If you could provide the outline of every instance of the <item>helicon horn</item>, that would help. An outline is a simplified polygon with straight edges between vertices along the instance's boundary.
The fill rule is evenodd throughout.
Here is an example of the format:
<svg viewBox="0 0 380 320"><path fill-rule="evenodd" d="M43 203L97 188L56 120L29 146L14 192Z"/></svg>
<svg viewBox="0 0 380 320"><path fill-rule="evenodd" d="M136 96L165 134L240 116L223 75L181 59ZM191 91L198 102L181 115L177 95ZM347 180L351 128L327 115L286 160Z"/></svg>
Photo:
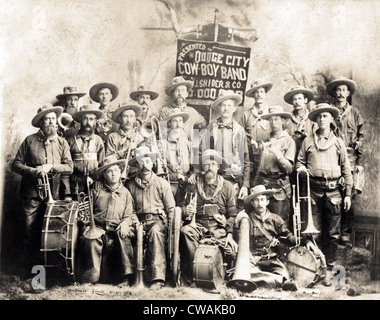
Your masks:
<svg viewBox="0 0 380 320"><path fill-rule="evenodd" d="M67 130L72 126L73 120L72 116L68 113L62 113L60 117L57 120L58 124L62 129L66 131Z"/></svg>

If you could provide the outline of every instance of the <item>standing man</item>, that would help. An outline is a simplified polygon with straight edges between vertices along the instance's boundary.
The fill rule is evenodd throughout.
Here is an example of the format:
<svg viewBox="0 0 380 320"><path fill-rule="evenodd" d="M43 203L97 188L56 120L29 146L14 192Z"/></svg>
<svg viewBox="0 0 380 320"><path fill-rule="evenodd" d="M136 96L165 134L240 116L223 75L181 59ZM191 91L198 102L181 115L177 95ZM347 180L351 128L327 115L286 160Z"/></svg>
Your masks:
<svg viewBox="0 0 380 320"><path fill-rule="evenodd" d="M157 289L163 287L166 279L166 251L168 232L168 224L173 216L175 208L175 201L168 181L157 176L153 171L153 166L158 156L158 152L150 152L149 147L141 146L136 151L136 157L129 161L130 166L137 165L139 171L137 176L132 180L126 181L126 187L130 192L134 200L136 213L139 220L144 226L146 245L146 254L145 258L146 272L146 281L150 283L150 287Z"/></svg>
<svg viewBox="0 0 380 320"><path fill-rule="evenodd" d="M117 160L115 156L111 156L104 159L102 166L95 171L93 175L95 179L103 178L103 183L99 186L91 190L91 194L93 206L93 214L96 227L100 230L98 238L86 238L86 232L89 227L83 229L78 242L78 255L80 263L79 276L81 282L90 283L105 282L118 283L129 286L133 285L135 262L131 240L135 238L135 225L138 220L134 212L133 199L130 193L123 185L121 179L121 173L125 165L125 161L121 160Z"/></svg>
<svg viewBox="0 0 380 320"><path fill-rule="evenodd" d="M186 80L182 77L178 76L173 78L172 84L165 89L165 93L172 98L172 102L168 104L163 106L160 110L158 116L159 120L164 120L170 113L173 108L179 108L182 112L186 112L190 114L189 120L184 127L187 133L190 140L192 141L193 136L192 129L202 129L206 127L206 121L204 117L197 111L192 107L187 106L186 100L189 95L189 91L193 88L193 81Z"/></svg>
<svg viewBox="0 0 380 320"><path fill-rule="evenodd" d="M54 107L50 104L46 104L40 108L32 120L32 125L40 130L36 133L28 136L22 143L12 163L12 170L22 176L20 187L20 192L24 214L25 232L24 244L25 252L25 262L26 272L30 275L32 265L41 264L38 258L40 246L42 225L44 213L46 206L43 201L46 200L40 190L44 175L48 177L48 181L52 192L53 198L58 199L60 175L73 173L73 164L68 143L65 139L58 136L56 131L57 119L62 113L63 107Z"/></svg>
<svg viewBox="0 0 380 320"><path fill-rule="evenodd" d="M236 121L233 117L233 115L242 100L242 96L233 92L232 90L220 90L220 96L210 106L219 112L221 116L209 124L201 137L200 146L200 153L204 150L213 149L219 152L230 167L222 174L224 178L230 181L234 184L237 184L236 189L238 190L237 195L238 198L243 198L248 195L248 190L250 186L250 176L251 168L249 156L248 143L244 129Z"/></svg>
<svg viewBox="0 0 380 320"><path fill-rule="evenodd" d="M336 260L337 245L341 232L341 219L342 209L347 212L351 206L351 199L353 182L350 164L345 145L342 139L335 136L331 128L334 121L339 115L339 110L335 107L323 103L317 105L309 114L309 119L318 124L319 129L311 136L306 137L301 147L298 157L296 167L297 171L301 173L308 172L310 176L310 188L312 205L313 219L316 228L321 231L320 238L315 239L320 242L319 246L325 254L328 265L334 265ZM340 181L343 176L346 185L346 189L342 190Z"/></svg>
<svg viewBox="0 0 380 320"><path fill-rule="evenodd" d="M81 110L73 114L73 119L79 123L80 123L80 129L76 135L68 139L71 154L74 164L74 170L73 175L61 177L65 186L65 197L68 201L74 193L76 194L83 192L88 193L87 186L87 176L90 176L103 160L105 155L105 150L103 141L99 136L95 134L96 121L103 116L103 111L96 109L94 105L84 105L79 109Z"/></svg>
<svg viewBox="0 0 380 320"><path fill-rule="evenodd" d="M205 150L200 160L202 173L196 177L196 184L188 184L186 191L186 195L178 205L182 209L185 225L181 228L180 235L181 268L184 281L189 286L193 280L193 263L195 252L201 241L207 238L216 242L221 248L224 254L224 261L231 262L235 256L237 249L237 245L233 238L233 226L236 215L236 210L235 191L233 185L218 174L218 170L228 168L227 164L217 151L213 150ZM191 201L196 194L197 199L196 204ZM195 214L195 223L189 223L193 218Z"/></svg>
<svg viewBox="0 0 380 320"><path fill-rule="evenodd" d="M236 118L239 124L243 127L246 132L249 146L249 156L252 163L251 174L251 179L254 179L259 165L260 153L258 145L258 141L265 141L269 139L270 131L269 123L260 117L268 112L268 106L266 102L267 95L273 86L273 83L262 81L255 81L251 84L251 88L246 92L246 96L254 99L255 101L254 105L249 109L242 112L237 113Z"/></svg>
<svg viewBox="0 0 380 320"><path fill-rule="evenodd" d="M363 126L364 122L360 112L357 108L351 105L348 100L356 91L357 85L355 81L342 77L340 77L327 84L326 88L327 93L335 99L334 106L339 109L339 115L336 120L339 134L346 146L348 156L350 161L353 178L353 187L352 194L353 200L360 194L361 194L364 183L364 170L362 162L362 158L363 148L362 144L364 139L364 130ZM346 244L350 244L350 237L354 213L352 205L351 210L342 216L342 242Z"/></svg>
<svg viewBox="0 0 380 320"><path fill-rule="evenodd" d="M141 125L146 121L148 121L153 115L150 108L151 106L152 101L158 98L159 94L157 92L151 91L148 87L144 86L139 86L136 91L131 92L130 94L130 98L138 103L141 107L141 113L137 118Z"/></svg>
<svg viewBox="0 0 380 320"><path fill-rule="evenodd" d="M289 175L292 173L295 163L296 146L294 141L287 131L284 130L284 121L292 116L290 113L284 111L282 106L273 106L269 108L269 112L261 117L264 119L268 119L271 130L269 139L261 144L262 148L260 163L253 185L264 185L268 188L273 189L278 189L278 192L274 193L270 199L269 207L270 211L277 214L289 225L291 190Z"/></svg>
<svg viewBox="0 0 380 320"><path fill-rule="evenodd" d="M112 132L118 131L118 124L112 120L112 112L118 107L112 106L111 102L116 99L119 93L119 90L117 86L111 83L98 83L91 87L89 93L91 99L96 102L100 104L99 110L103 111L103 117L98 119L96 127L96 134L100 136L105 144L108 135Z"/></svg>

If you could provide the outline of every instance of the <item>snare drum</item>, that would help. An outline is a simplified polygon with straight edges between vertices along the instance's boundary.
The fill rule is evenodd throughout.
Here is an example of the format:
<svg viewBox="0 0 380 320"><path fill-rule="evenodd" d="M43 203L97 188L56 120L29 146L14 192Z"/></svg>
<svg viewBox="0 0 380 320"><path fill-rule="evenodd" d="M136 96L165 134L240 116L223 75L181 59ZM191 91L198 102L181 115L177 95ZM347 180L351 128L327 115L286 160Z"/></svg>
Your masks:
<svg viewBox="0 0 380 320"><path fill-rule="evenodd" d="M221 250L218 245L200 244L196 250L193 263L193 280L195 284L199 287L207 288L212 289L218 289L224 283L225 273L223 262L223 258Z"/></svg>
<svg viewBox="0 0 380 320"><path fill-rule="evenodd" d="M78 237L78 227L77 222L78 206L78 202L74 201L68 201L58 200L53 203L47 203L47 206L43 220L41 243L41 251L43 256L44 266L51 275L54 271L57 277L60 272L64 275L69 275L75 282L75 257L76 245Z"/></svg>
<svg viewBox="0 0 380 320"><path fill-rule="evenodd" d="M287 254L286 258L284 261L287 267L290 277L296 281L302 287L306 287L311 284L317 275L320 268L320 260L316 258L314 254L305 247L301 246L297 246L290 249Z"/></svg>

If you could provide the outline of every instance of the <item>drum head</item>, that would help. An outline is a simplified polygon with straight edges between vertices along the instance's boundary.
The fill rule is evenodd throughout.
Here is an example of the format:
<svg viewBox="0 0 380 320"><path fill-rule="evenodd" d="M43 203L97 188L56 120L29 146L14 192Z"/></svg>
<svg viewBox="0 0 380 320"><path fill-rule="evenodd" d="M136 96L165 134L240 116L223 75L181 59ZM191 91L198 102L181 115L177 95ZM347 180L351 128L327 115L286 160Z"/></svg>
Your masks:
<svg viewBox="0 0 380 320"><path fill-rule="evenodd" d="M289 274L292 279L296 280L298 284L302 287L307 287L314 279L319 269L320 264L318 259L314 255L314 254L304 247L300 246L296 246L298 247L291 248L287 254L287 257L284 261L288 269Z"/></svg>

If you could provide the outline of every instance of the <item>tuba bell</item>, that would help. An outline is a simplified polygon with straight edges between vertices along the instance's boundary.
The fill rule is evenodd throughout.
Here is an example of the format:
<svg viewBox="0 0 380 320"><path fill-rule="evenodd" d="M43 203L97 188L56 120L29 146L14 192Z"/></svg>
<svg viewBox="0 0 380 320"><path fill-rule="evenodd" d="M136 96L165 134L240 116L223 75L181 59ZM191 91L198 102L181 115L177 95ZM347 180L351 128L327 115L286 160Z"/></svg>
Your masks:
<svg viewBox="0 0 380 320"><path fill-rule="evenodd" d="M72 116L68 113L62 113L60 117L57 120L59 126L65 131L69 129L73 124L74 122Z"/></svg>

